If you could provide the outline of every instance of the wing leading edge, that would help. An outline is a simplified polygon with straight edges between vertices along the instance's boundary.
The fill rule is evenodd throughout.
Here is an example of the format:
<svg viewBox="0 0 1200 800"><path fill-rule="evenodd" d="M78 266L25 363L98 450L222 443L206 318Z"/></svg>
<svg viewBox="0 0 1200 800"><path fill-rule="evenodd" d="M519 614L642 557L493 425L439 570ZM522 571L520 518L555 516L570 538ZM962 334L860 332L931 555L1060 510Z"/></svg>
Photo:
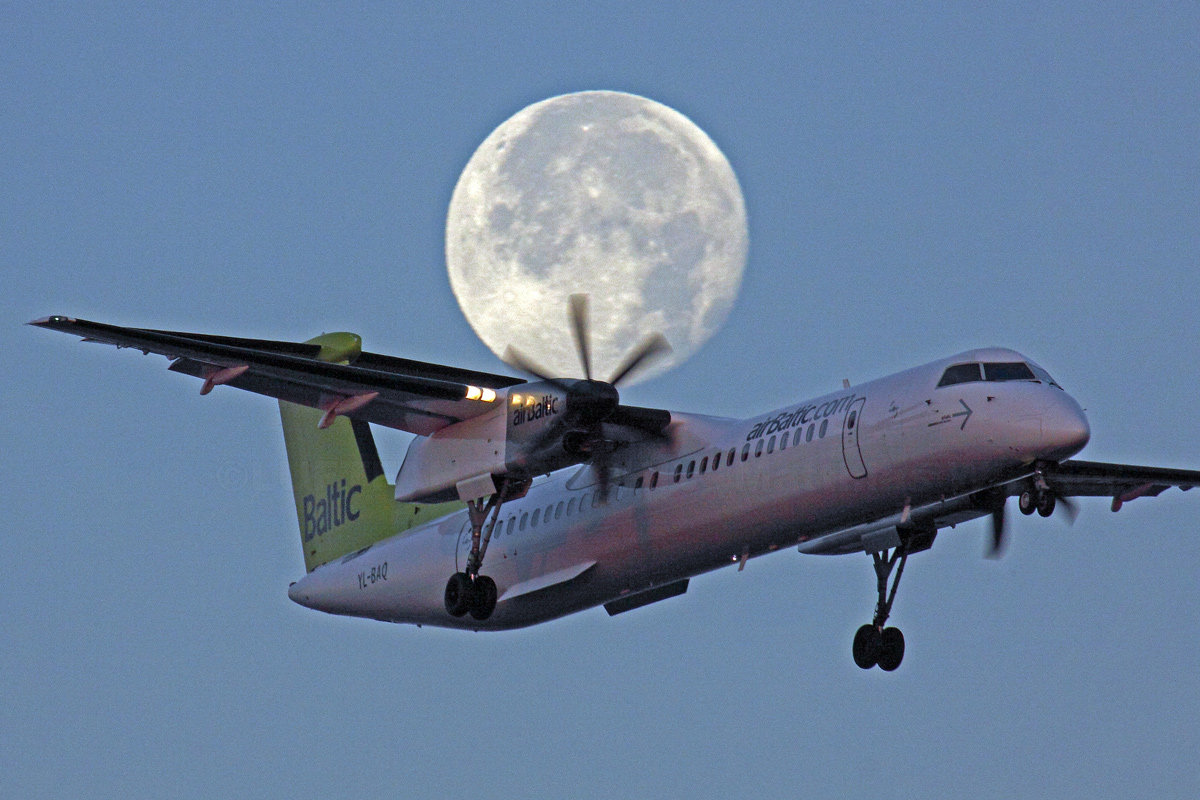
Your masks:
<svg viewBox="0 0 1200 800"><path fill-rule="evenodd" d="M524 383L523 379L444 366L361 351L361 340L354 334L330 334L302 343L286 342L123 327L62 316L50 316L29 324L79 336L85 340L167 356L172 362L168 369L205 380L203 393L220 384L327 411L329 421L338 414L426 436L443 427L484 413L494 407L498 390Z"/></svg>

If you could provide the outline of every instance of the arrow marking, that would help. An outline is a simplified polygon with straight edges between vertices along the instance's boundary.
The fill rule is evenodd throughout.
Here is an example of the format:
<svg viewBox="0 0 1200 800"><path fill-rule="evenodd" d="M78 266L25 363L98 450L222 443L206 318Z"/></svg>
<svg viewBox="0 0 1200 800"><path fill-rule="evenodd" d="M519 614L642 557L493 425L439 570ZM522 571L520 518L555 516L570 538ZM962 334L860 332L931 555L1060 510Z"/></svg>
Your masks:
<svg viewBox="0 0 1200 800"><path fill-rule="evenodd" d="M959 401L965 411L957 412L950 414L943 414L938 421L927 424L931 427L951 422L954 419L960 417L964 418L960 426L960 430L964 430L966 424L973 412L967 404L960 397Z"/></svg>

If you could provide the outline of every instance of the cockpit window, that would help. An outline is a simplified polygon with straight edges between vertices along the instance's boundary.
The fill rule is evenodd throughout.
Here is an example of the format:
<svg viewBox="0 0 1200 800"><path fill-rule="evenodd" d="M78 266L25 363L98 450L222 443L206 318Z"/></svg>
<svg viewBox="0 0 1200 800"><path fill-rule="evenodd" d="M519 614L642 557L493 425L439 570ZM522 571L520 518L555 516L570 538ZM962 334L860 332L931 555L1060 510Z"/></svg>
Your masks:
<svg viewBox="0 0 1200 800"><path fill-rule="evenodd" d="M1036 380L1036 377L1028 365L1022 362L994 362L984 364L986 380L990 382L1011 381L1029 381Z"/></svg>
<svg viewBox="0 0 1200 800"><path fill-rule="evenodd" d="M984 381L993 382L1020 381L1035 381L1044 383L1062 389L1044 369L1026 362L986 362L957 364L946 369L938 384L939 388L963 383Z"/></svg>
<svg viewBox="0 0 1200 800"><path fill-rule="evenodd" d="M937 386L941 387L970 382L977 382L982 380L981 367L980 363L965 363L951 366L947 368Z"/></svg>
<svg viewBox="0 0 1200 800"><path fill-rule="evenodd" d="M1061 390L1062 387L1051 377L1047 371L1036 365L1031 364L1029 365L1037 377L1037 379L1042 381Z"/></svg>

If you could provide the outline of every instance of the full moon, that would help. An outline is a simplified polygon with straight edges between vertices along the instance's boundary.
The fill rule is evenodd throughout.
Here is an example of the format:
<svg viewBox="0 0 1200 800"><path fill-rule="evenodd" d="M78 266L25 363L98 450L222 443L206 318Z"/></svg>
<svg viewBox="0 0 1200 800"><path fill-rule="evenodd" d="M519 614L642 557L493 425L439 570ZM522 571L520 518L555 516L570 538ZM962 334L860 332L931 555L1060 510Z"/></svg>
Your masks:
<svg viewBox="0 0 1200 800"><path fill-rule="evenodd" d="M724 322L737 295L746 261L748 240L744 199L731 165L711 139L682 113L643 97L612 91L590 91L554 97L526 107L495 129L475 151L458 180L449 206L446 234L446 257L451 287L467 319L484 343L502 359L509 345L556 377L583 377L569 322L568 297L576 292L590 294L590 331L593 377L605 381L644 336L662 333L674 349L630 378L629 383L663 372L693 354Z"/></svg>

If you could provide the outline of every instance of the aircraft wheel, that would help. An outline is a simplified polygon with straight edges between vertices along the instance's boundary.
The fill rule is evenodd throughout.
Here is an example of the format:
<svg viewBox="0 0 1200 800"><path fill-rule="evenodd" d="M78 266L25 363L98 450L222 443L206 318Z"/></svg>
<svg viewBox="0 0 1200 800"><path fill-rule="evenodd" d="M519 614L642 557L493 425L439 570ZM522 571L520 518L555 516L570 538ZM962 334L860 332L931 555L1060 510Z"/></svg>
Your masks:
<svg viewBox="0 0 1200 800"><path fill-rule="evenodd" d="M493 579L484 575L478 575L475 581L472 594L469 612L472 618L479 621L487 620L492 614L495 608L497 600L497 588Z"/></svg>
<svg viewBox="0 0 1200 800"><path fill-rule="evenodd" d="M447 612L454 617L460 617L467 613L471 605L471 601L474 591L470 577L465 573L460 572L454 574L448 581L444 595L444 602Z"/></svg>
<svg viewBox="0 0 1200 800"><path fill-rule="evenodd" d="M853 642L853 657L856 665L865 670L874 667L879 661L881 650L881 634L875 626L867 624L860 627L856 633Z"/></svg>
<svg viewBox="0 0 1200 800"><path fill-rule="evenodd" d="M1025 489L1018 495L1018 507L1022 514L1027 515L1032 515L1036 509L1037 504L1033 489Z"/></svg>
<svg viewBox="0 0 1200 800"><path fill-rule="evenodd" d="M897 628L889 627L884 629L880 635L880 650L878 660L878 665L882 670L890 672L898 668L902 661L905 648L905 642L902 632Z"/></svg>
<svg viewBox="0 0 1200 800"><path fill-rule="evenodd" d="M1037 499L1036 509L1039 515L1043 517L1049 517L1054 513L1056 502L1054 495L1047 493Z"/></svg>

